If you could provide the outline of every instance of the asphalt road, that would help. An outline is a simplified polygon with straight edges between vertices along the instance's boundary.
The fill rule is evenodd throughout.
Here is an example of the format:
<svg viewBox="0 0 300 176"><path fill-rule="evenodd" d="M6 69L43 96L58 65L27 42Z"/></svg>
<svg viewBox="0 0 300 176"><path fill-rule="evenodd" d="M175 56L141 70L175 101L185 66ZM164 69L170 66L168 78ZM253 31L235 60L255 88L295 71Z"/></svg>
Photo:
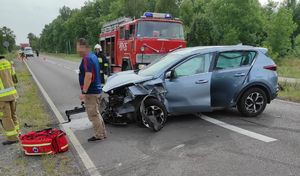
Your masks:
<svg viewBox="0 0 300 176"><path fill-rule="evenodd" d="M300 175L300 105L276 100L268 106L263 114L256 118L248 118L242 117L234 110L219 111L206 114L202 117L191 115L171 117L162 131L155 133L145 128L141 128L134 124L122 127L107 125L108 137L105 141L94 143L88 143L87 139L93 135L93 131L85 113L74 116L74 120L68 124L72 129L82 145L102 175L125 176L143 175L164 176L198 176L295 176ZM64 117L64 110L80 105L79 96L79 89L76 72L79 63L48 57L41 56L40 58L30 58L27 63L50 97L60 112ZM268 142L262 137L267 137L274 139ZM207 119L219 120L214 123L210 123Z"/></svg>

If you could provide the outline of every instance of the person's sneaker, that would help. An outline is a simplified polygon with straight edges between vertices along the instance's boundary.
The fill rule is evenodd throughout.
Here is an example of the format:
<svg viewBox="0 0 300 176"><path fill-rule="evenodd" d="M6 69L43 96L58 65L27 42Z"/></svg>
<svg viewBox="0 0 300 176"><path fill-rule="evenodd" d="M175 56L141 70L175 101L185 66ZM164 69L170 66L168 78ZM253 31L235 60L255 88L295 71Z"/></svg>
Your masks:
<svg viewBox="0 0 300 176"><path fill-rule="evenodd" d="M8 140L3 142L2 141L2 145L9 145L14 144L19 142L19 140L9 141Z"/></svg>
<svg viewBox="0 0 300 176"><path fill-rule="evenodd" d="M97 138L94 136L90 138L89 137L88 142L98 141L99 140L104 140L101 138Z"/></svg>

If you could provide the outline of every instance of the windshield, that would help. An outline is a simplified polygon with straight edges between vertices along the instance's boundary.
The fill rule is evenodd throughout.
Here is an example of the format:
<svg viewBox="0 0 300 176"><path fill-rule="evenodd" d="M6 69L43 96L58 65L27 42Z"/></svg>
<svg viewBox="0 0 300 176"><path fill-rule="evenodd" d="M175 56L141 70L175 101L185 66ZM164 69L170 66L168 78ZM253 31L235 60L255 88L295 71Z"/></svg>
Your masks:
<svg viewBox="0 0 300 176"><path fill-rule="evenodd" d="M172 53L167 55L161 59L158 59L153 62L149 65L138 72L139 75L144 76L154 76L160 73L167 68L172 64L176 62L182 58L182 55Z"/></svg>
<svg viewBox="0 0 300 176"><path fill-rule="evenodd" d="M180 39L184 40L184 35L183 28L182 24L178 23L171 22L167 22L149 21L140 21L138 24L137 38L138 37L147 37L151 38L170 39Z"/></svg>

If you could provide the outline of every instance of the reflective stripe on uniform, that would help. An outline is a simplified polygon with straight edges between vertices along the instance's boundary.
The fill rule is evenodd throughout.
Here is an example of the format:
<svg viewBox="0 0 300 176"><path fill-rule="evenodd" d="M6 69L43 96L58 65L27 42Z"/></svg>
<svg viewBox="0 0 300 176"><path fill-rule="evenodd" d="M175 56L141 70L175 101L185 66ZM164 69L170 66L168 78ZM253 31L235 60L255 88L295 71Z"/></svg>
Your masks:
<svg viewBox="0 0 300 176"><path fill-rule="evenodd" d="M20 126L19 125L15 125L15 130L18 131L20 130Z"/></svg>
<svg viewBox="0 0 300 176"><path fill-rule="evenodd" d="M0 80L0 90L4 89L4 87L1 77Z"/></svg>
<svg viewBox="0 0 300 176"><path fill-rule="evenodd" d="M11 73L12 69L12 66L10 62L6 60L4 60L0 62L0 71L6 70L10 70Z"/></svg>
<svg viewBox="0 0 300 176"><path fill-rule="evenodd" d="M5 131L5 134L7 137L16 136L18 135L18 132L15 130L11 130L13 131Z"/></svg>
<svg viewBox="0 0 300 176"><path fill-rule="evenodd" d="M0 98L3 97L15 94L17 94L17 90L13 87L9 87L11 88L8 88L0 90Z"/></svg>
<svg viewBox="0 0 300 176"><path fill-rule="evenodd" d="M9 64L0 64L0 71L3 70L13 69L12 68L10 64Z"/></svg>
<svg viewBox="0 0 300 176"><path fill-rule="evenodd" d="M102 63L103 62L102 58L98 58L99 63Z"/></svg>
<svg viewBox="0 0 300 176"><path fill-rule="evenodd" d="M108 63L104 63L104 66L107 67L108 67Z"/></svg>
<svg viewBox="0 0 300 176"><path fill-rule="evenodd" d="M15 90L15 88L13 87L9 87L11 88L2 89L0 90L0 94L7 92L9 92Z"/></svg>
<svg viewBox="0 0 300 176"><path fill-rule="evenodd" d="M13 87L5 88L3 82L3 81L0 77L0 98L11 95L16 94L17 94L17 92L15 88ZM2 71L9 70L9 71L12 77L13 73L14 75L15 73L10 62L6 60L2 60L0 63L0 71Z"/></svg>

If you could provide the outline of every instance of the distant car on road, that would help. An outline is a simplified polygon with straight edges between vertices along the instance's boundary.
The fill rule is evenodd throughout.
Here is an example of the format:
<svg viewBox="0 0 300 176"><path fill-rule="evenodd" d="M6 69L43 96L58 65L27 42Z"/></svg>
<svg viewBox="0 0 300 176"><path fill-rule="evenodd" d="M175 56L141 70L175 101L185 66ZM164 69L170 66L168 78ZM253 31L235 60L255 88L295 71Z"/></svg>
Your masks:
<svg viewBox="0 0 300 176"><path fill-rule="evenodd" d="M24 53L26 57L34 57L34 54L31 47L25 47L24 49Z"/></svg>
<svg viewBox="0 0 300 176"><path fill-rule="evenodd" d="M277 96L278 88L276 66L272 59L267 56L267 49L249 46L237 45L235 46L218 46L196 47L182 49L170 53L161 59L153 63L141 70L121 72L109 77L107 83L102 89L108 95L102 103L104 107L102 114L106 121L117 123L128 120L135 120L141 124L156 131L160 130L164 125L169 114L186 113L209 112L217 109L237 107L238 111L244 116L253 117L259 115L264 111L266 104L271 102Z"/></svg>

